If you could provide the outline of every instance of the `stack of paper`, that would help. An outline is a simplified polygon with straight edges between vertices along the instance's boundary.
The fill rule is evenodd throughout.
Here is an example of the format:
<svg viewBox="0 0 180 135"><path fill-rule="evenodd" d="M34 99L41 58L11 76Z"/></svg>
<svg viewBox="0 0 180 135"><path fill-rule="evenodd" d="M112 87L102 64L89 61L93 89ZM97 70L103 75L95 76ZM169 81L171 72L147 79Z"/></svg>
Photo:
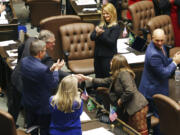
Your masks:
<svg viewBox="0 0 180 135"><path fill-rule="evenodd" d="M80 121L83 122L81 121L86 121L91 120L90 117L86 114L87 113L83 111L83 112L80 117Z"/></svg>
<svg viewBox="0 0 180 135"><path fill-rule="evenodd" d="M13 40L6 40L8 41L4 41L0 42L0 46L2 47L3 46L10 46L8 45L13 44L17 43Z"/></svg>
<svg viewBox="0 0 180 135"><path fill-rule="evenodd" d="M117 42L117 52L120 53L127 53L130 52L126 49L129 47L127 44L129 42L129 38L121 38L123 39L118 39Z"/></svg>
<svg viewBox="0 0 180 135"><path fill-rule="evenodd" d="M0 20L0 24L8 24L8 21L5 16L6 15L6 11L4 11L1 13Z"/></svg>
<svg viewBox="0 0 180 135"><path fill-rule="evenodd" d="M11 49L13 50L8 50L6 51L10 58L11 57L17 57L18 56L17 49Z"/></svg>
<svg viewBox="0 0 180 135"><path fill-rule="evenodd" d="M99 128L93 129L92 130L84 131L83 130L82 135L115 135L106 129L102 127Z"/></svg>
<svg viewBox="0 0 180 135"><path fill-rule="evenodd" d="M128 64L139 63L140 63L144 62L145 58L145 57L144 53L143 55L136 55L133 53L126 53L128 54L123 54L121 55L125 56L128 62Z"/></svg>

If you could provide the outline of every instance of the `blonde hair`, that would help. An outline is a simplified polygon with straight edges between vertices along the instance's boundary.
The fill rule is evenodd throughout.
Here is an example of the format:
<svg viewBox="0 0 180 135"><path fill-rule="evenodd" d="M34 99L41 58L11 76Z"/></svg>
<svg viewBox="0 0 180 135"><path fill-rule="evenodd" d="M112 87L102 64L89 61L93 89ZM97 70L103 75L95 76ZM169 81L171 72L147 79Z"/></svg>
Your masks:
<svg viewBox="0 0 180 135"><path fill-rule="evenodd" d="M72 75L71 75L64 77L60 84L57 92L55 96L54 94L53 100L52 98L51 104L53 107L57 106L57 109L63 112L67 113L74 112L74 110L72 108L74 101L77 101L79 104L80 105L76 108L78 109L80 108L81 102L80 96L78 92L78 82L77 78Z"/></svg>
<svg viewBox="0 0 180 135"><path fill-rule="evenodd" d="M113 25L117 25L117 13L116 8L112 5L114 4L108 3L104 5L103 4L101 16L101 21L99 25L101 27L105 26L106 24L106 22L103 16L103 10L107 12L111 17L110 23L106 26L108 27L112 27Z"/></svg>
<svg viewBox="0 0 180 135"><path fill-rule="evenodd" d="M112 77L114 80L117 76L119 72L124 71L128 71L133 77L134 78L135 78L135 74L131 69L129 66L127 61L125 57L119 54L117 54L112 58L111 65L111 71Z"/></svg>

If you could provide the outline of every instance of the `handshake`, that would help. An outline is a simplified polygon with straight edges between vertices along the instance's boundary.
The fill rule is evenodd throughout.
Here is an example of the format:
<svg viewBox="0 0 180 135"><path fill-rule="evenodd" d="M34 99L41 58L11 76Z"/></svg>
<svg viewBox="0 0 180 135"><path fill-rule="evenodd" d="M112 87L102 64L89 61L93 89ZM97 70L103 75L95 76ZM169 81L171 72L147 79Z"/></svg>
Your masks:
<svg viewBox="0 0 180 135"><path fill-rule="evenodd" d="M64 60L59 61L61 60L59 58L56 63L55 63L50 67L50 71L54 72L52 71L57 71L61 69L64 65L65 64ZM82 75L84 74L71 74L74 76L78 79L79 82L82 82L86 80L91 81L92 81L93 78L88 76Z"/></svg>

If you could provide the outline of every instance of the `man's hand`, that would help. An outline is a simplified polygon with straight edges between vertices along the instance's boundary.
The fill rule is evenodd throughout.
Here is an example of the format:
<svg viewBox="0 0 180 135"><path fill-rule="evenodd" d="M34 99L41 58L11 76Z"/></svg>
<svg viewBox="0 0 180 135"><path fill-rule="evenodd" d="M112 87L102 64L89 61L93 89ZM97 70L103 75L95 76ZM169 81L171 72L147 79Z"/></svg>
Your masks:
<svg viewBox="0 0 180 135"><path fill-rule="evenodd" d="M57 62L52 65L50 69L52 71L57 71L61 69L64 65L65 64L63 59L62 61L61 59L61 62L58 58Z"/></svg>
<svg viewBox="0 0 180 135"><path fill-rule="evenodd" d="M174 55L173 60L177 65L180 64L180 51L179 51Z"/></svg>
<svg viewBox="0 0 180 135"><path fill-rule="evenodd" d="M120 98L117 102L118 106L121 106L122 104L121 100Z"/></svg>

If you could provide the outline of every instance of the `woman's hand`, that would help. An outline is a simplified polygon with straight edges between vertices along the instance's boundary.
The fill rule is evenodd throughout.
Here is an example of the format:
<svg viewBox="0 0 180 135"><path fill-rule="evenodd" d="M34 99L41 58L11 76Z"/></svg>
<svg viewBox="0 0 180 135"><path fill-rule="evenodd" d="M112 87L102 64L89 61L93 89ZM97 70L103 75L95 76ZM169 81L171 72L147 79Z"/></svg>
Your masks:
<svg viewBox="0 0 180 135"><path fill-rule="evenodd" d="M117 102L118 106L121 106L122 104L121 100L120 98Z"/></svg>
<svg viewBox="0 0 180 135"><path fill-rule="evenodd" d="M96 36L97 36L101 35L104 31L103 28L102 28L98 26L97 25L95 29L96 31Z"/></svg>

